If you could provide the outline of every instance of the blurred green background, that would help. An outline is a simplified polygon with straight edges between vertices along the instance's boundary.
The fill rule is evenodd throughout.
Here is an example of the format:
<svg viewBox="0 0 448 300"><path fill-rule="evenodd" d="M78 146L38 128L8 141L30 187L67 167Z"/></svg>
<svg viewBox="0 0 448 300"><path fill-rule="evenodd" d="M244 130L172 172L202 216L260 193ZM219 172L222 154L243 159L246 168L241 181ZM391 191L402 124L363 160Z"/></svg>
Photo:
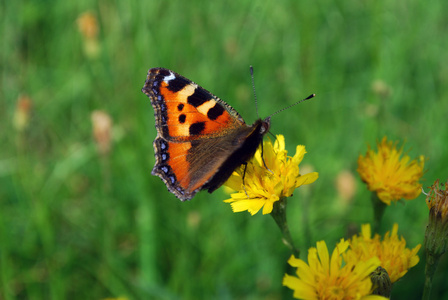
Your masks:
<svg viewBox="0 0 448 300"><path fill-rule="evenodd" d="M0 106L0 299L96 299L123 297L130 299L290 299L293 292L280 285L290 253L282 243L280 232L270 216L232 213L230 206L221 201L229 196L221 189L212 194L200 193L191 201L182 203L169 193L161 180L150 174L154 161L152 142L156 134L150 100L140 91L150 67L163 67L171 69L198 83L233 106L250 124L257 118L251 87L249 64L254 66L256 87L261 118L315 92L318 97L275 116L272 121L271 132L285 135L288 150L293 154L297 144L305 144L308 152L300 167L319 172L320 178L307 188L299 189L289 203L288 218L293 236L303 253L318 240L325 240L331 250L339 239L359 230L361 224L373 221L369 194L356 172L357 156L384 136L399 142L413 159L422 153L427 158L423 186L430 186L437 178L447 180L448 44L448 1L310 1L179 1L1 1L0 8L1 101ZM423 194L416 199L388 206L380 233L384 234L395 221L411 249L423 241L428 212ZM419 264L394 286L393 299L419 299L423 288L424 252L421 248ZM92 113L97 110L105 111L112 120L112 137L109 151L98 152L92 129ZM438 268L433 289L434 300L448 297L446 283L448 260L445 256ZM354 189L354 196L344 196L337 187L340 181ZM107 135L99 138L107 145Z"/></svg>

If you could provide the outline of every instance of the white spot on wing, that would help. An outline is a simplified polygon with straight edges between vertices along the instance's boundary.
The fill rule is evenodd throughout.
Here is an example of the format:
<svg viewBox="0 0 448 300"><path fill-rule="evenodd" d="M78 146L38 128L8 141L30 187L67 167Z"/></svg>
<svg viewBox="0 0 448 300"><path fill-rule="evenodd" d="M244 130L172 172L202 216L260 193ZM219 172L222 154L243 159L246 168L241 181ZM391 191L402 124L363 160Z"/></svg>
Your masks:
<svg viewBox="0 0 448 300"><path fill-rule="evenodd" d="M171 71L169 76L165 76L164 81L167 82L171 80L175 79L175 76Z"/></svg>

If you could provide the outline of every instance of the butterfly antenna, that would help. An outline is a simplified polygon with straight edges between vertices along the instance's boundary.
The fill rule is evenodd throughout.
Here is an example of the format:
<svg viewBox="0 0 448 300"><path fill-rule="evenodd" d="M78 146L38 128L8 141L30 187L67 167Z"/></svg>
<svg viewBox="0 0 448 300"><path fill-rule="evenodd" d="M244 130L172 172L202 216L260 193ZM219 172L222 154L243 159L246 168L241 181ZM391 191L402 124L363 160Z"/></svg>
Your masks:
<svg viewBox="0 0 448 300"><path fill-rule="evenodd" d="M258 107L257 98L255 90L254 76L254 72L253 67L254 66L250 65L250 71L252 83L252 86L254 95L256 111L257 116L259 119Z"/></svg>
<svg viewBox="0 0 448 300"><path fill-rule="evenodd" d="M314 94L312 94L306 98L296 102L297 103L294 103L286 107L275 112L268 117L271 117L277 114L294 106L307 100L311 99L317 95Z"/></svg>

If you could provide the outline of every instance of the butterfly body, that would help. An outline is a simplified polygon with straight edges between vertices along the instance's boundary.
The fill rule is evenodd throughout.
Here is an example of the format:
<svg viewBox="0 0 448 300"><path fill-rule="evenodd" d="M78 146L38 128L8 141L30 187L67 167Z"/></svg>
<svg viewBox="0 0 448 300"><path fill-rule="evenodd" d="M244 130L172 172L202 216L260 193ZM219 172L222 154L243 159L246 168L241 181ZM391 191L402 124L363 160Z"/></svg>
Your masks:
<svg viewBox="0 0 448 300"><path fill-rule="evenodd" d="M263 120L259 119L252 125L247 125L237 111L225 102L193 82L170 70L161 68L154 68L149 70L145 84L142 90L150 99L155 113L155 124L157 132L157 136L153 143L155 151L156 163L151 173L160 177L171 192L183 201L193 198L195 194L201 190L207 190L211 193L222 185L230 176L235 169L253 156L270 126L270 117Z"/></svg>

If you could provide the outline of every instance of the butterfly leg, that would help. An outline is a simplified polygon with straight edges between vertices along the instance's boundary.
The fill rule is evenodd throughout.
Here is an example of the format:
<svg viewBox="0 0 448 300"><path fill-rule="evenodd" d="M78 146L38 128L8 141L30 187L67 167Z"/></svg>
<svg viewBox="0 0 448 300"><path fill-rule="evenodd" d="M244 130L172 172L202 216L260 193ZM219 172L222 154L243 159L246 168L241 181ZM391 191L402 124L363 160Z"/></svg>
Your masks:
<svg viewBox="0 0 448 300"><path fill-rule="evenodd" d="M242 179L242 183L244 191L247 197L250 198L246 190L245 185L245 178L247 167L247 162L244 162L243 165L244 165L244 169Z"/></svg>
<svg viewBox="0 0 448 300"><path fill-rule="evenodd" d="M261 144L261 156L264 167L272 174L274 174L273 171L268 168L265 162L263 152L264 152L263 149L263 141Z"/></svg>

